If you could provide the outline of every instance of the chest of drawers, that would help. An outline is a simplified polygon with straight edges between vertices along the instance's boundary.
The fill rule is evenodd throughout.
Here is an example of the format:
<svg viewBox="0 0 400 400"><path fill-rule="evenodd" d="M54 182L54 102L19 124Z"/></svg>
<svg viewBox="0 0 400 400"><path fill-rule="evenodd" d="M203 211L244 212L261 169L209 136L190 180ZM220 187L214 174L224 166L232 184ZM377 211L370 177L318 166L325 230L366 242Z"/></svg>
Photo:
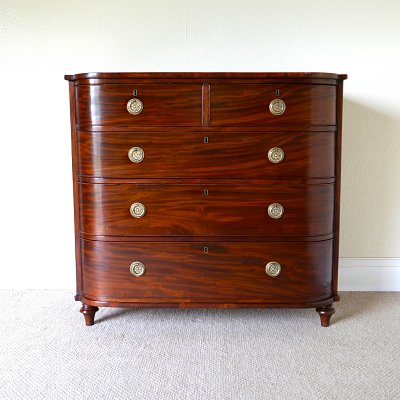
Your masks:
<svg viewBox="0 0 400 400"><path fill-rule="evenodd" d="M323 326L327 326L334 311L333 302L340 299L337 293L342 97L344 75L325 73L90 73L66 76L70 89L77 286L76 300L81 301L86 324L92 326L97 307L275 307L316 308Z"/></svg>

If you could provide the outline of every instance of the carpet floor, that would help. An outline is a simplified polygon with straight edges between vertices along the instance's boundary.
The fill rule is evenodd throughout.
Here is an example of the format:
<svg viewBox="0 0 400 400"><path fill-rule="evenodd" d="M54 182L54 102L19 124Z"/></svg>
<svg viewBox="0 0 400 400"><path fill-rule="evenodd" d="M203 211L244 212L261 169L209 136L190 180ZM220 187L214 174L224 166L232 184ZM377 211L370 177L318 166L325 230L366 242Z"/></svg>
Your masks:
<svg viewBox="0 0 400 400"><path fill-rule="evenodd" d="M79 311L80 303L73 302L73 292L63 290L34 290L22 291L0 290L0 400L36 399L67 400L71 399L110 400L136 399L145 400L219 400L297 399L390 400L400 399L400 293L342 292L342 300L335 304L336 312L328 329L320 327L318 314L313 310L247 309L243 310L171 309L101 309L96 315L96 325L87 328Z"/></svg>

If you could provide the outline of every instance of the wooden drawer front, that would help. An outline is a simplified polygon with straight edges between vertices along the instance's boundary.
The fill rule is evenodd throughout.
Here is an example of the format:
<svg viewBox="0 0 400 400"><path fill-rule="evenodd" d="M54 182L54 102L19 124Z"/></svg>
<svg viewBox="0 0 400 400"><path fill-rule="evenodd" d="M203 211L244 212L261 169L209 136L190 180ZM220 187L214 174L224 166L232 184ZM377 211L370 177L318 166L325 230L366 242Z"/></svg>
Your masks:
<svg viewBox="0 0 400 400"><path fill-rule="evenodd" d="M336 125L336 86L324 85L285 85L239 84L235 85L223 84L216 84L211 86L211 126L247 125ZM283 100L287 106L284 113L280 115L273 115L269 110L269 103L276 98ZM279 89L279 96L276 96L276 89Z"/></svg>
<svg viewBox="0 0 400 400"><path fill-rule="evenodd" d="M235 178L262 178L273 176L280 177L334 177L335 132L285 133L264 133L260 132L232 133L222 133L218 132L206 133L199 132L182 134L149 133L99 132L79 132L80 175L114 178ZM273 164L268 158L269 149L279 146L284 152L283 162ZM138 163L131 162L128 157L128 151L133 147L140 147L144 153L144 159Z"/></svg>
<svg viewBox="0 0 400 400"><path fill-rule="evenodd" d="M85 297L102 300L149 302L155 301L172 302L206 301L211 302L261 302L266 301L275 303L310 302L327 299L331 296L332 258L332 241L315 242L267 243L258 242L214 243L164 243L160 242L140 243L89 241L82 241L83 253L83 272ZM271 261L279 262L281 269L279 276L273 277L266 274L265 265ZM130 264L137 260L145 266L145 273L138 278L130 274ZM208 252L203 251L206 246Z"/></svg>
<svg viewBox="0 0 400 400"><path fill-rule="evenodd" d="M263 186L204 185L106 184L81 184L81 230L87 234L98 235L172 235L223 236L227 235L318 236L332 233L334 184L311 185ZM281 203L285 210L283 216L279 219L269 218L267 210L270 203ZM141 218L133 218L130 214L130 205L137 202L144 204L147 210L146 214Z"/></svg>
<svg viewBox="0 0 400 400"><path fill-rule="evenodd" d="M108 84L101 85L84 85L76 87L77 102L77 125L133 126L159 125L164 126L202 126L202 85L196 85L164 84L152 85ZM138 98L143 104L143 111L137 115L130 114L127 110L127 102L134 97ZM133 96L133 90L137 90L137 96Z"/></svg>

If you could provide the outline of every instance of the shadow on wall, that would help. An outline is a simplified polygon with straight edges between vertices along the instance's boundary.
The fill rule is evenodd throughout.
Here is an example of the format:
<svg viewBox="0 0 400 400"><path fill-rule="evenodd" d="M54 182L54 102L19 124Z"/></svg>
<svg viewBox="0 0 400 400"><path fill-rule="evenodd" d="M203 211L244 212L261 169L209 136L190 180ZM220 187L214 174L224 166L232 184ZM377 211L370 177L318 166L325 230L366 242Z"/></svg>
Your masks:
<svg viewBox="0 0 400 400"><path fill-rule="evenodd" d="M400 121L397 116L381 113L377 110L348 98L344 98L342 167L341 218L341 257L400 257L400 247L397 242L400 235L400 212L397 211L400 200Z"/></svg>

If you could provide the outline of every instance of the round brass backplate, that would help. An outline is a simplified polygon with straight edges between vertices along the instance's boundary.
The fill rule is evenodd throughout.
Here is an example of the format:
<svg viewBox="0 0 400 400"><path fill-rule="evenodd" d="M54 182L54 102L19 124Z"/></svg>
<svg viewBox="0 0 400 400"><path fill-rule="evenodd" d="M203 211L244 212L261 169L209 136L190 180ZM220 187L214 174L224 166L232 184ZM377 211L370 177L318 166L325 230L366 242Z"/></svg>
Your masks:
<svg viewBox="0 0 400 400"><path fill-rule="evenodd" d="M281 271L281 266L278 262L272 261L270 262L268 262L265 268L267 275L272 276L270 277L275 277L279 275Z"/></svg>
<svg viewBox="0 0 400 400"><path fill-rule="evenodd" d="M142 218L146 213L146 208L143 203L135 202L137 203L133 203L130 207L130 214L135 218Z"/></svg>
<svg viewBox="0 0 400 400"><path fill-rule="evenodd" d="M128 155L128 157L131 162L136 163L140 163L144 158L144 152L142 148L138 147L133 147L129 150Z"/></svg>
<svg viewBox="0 0 400 400"><path fill-rule="evenodd" d="M127 104L127 109L130 114L135 115L139 114L142 112L143 108L143 103L137 98L133 98L129 100Z"/></svg>
<svg viewBox="0 0 400 400"><path fill-rule="evenodd" d="M145 272L145 268L144 264L138 261L134 261L130 266L130 272L133 276L138 277L142 276Z"/></svg>
<svg viewBox="0 0 400 400"><path fill-rule="evenodd" d="M284 113L286 109L286 105L284 101L280 99L275 99L270 102L269 107L270 112L274 115L280 115Z"/></svg>
<svg viewBox="0 0 400 400"><path fill-rule="evenodd" d="M270 162L276 164L281 163L284 159L284 152L281 148L277 147L272 147L268 152L268 158Z"/></svg>
<svg viewBox="0 0 400 400"><path fill-rule="evenodd" d="M282 205L278 203L273 203L269 205L268 210L268 214L271 218L276 219L277 219L281 218L284 213L284 209Z"/></svg>

